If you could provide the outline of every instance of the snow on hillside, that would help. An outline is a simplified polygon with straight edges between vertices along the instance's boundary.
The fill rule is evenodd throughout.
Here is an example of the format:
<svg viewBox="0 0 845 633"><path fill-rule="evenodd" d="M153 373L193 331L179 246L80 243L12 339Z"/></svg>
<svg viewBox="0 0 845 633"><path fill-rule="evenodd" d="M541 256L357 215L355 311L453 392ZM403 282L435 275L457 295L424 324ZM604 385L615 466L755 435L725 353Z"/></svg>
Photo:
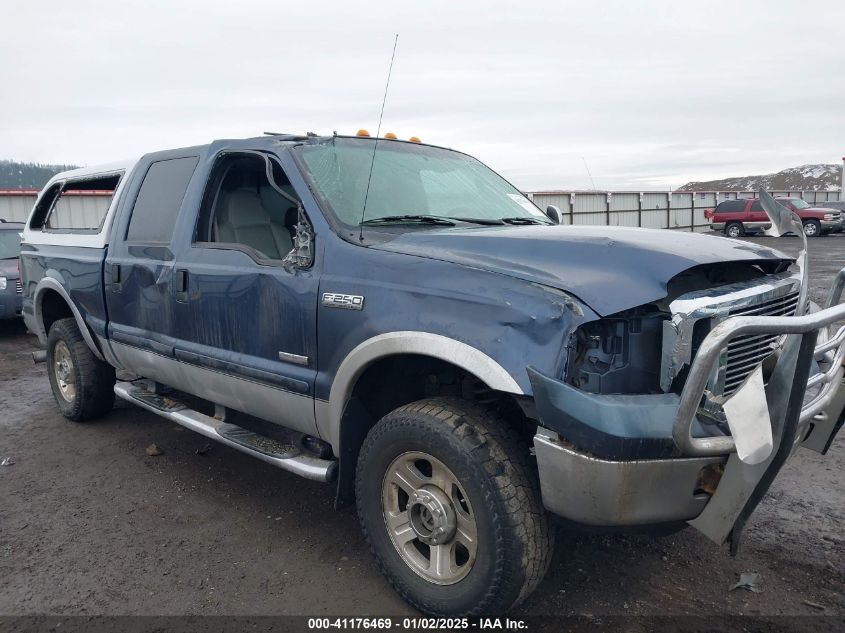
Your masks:
<svg viewBox="0 0 845 633"><path fill-rule="evenodd" d="M727 178L716 180L690 182L681 187L678 191L711 191L758 190L762 188L769 190L780 191L792 190L801 191L839 190L841 188L842 168L840 164L810 164L789 168L773 174Z"/></svg>

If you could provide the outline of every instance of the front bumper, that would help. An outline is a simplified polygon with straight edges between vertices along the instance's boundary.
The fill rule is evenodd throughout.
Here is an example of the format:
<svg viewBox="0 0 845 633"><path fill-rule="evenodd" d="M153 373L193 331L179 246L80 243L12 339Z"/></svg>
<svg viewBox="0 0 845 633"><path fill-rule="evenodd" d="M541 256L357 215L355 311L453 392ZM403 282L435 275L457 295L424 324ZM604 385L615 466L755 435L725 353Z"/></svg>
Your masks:
<svg viewBox="0 0 845 633"><path fill-rule="evenodd" d="M0 291L0 320L14 319L21 317L22 305L22 294L16 291L16 279L9 279L6 290Z"/></svg>
<svg viewBox="0 0 845 633"><path fill-rule="evenodd" d="M533 439L541 480L542 496L545 507L555 514L581 524L599 526L632 526L676 522L699 516L710 498L702 489L707 468L718 468L727 460L716 457L660 459L656 460L616 460L604 459L582 452L555 432L541 427Z"/></svg>
<svg viewBox="0 0 845 633"><path fill-rule="evenodd" d="M717 542L735 541L744 524L789 456L801 445L825 453L844 422L845 326L830 332L832 324L845 320L845 304L838 305L845 279L845 269L839 273L825 309L795 317L738 316L729 318L713 329L699 347L680 395L608 396L588 394L529 368L539 425L534 441L544 505L555 514L583 524L607 526L634 526L686 520ZM708 379L723 349L738 335L774 334L788 335L767 384L755 387L751 378L724 404L726 411L759 390L757 401L763 408L745 407L727 435L697 418Z"/></svg>

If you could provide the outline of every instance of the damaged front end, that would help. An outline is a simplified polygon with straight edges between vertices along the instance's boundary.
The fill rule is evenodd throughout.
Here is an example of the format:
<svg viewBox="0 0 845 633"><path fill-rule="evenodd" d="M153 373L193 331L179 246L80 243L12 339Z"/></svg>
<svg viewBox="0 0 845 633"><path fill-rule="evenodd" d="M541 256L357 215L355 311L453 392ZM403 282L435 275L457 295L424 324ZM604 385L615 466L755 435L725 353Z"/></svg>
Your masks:
<svg viewBox="0 0 845 633"><path fill-rule="evenodd" d="M800 445L825 453L842 424L845 390L840 390L845 354L845 327L832 332L831 326L845 318L845 305L838 305L845 280L845 269L839 273L824 310L808 305L806 258L803 252L793 272L783 266L717 265L692 269L672 279L666 299L580 326L570 343L567 366L561 376L547 376L529 369L540 426L534 439L544 502L549 510L575 522L606 526L629 526L686 521L720 544L729 539L735 552L744 524L793 450ZM773 231L795 230L794 219L762 191L763 203L773 220Z"/></svg>

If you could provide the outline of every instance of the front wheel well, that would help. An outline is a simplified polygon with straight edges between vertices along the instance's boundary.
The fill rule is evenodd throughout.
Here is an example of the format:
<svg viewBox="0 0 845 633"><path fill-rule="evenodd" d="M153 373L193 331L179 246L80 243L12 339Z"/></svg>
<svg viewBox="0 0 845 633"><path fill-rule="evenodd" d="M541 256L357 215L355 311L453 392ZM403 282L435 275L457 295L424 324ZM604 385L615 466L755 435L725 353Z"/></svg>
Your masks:
<svg viewBox="0 0 845 633"><path fill-rule="evenodd" d="M536 423L526 417L517 400L517 396L492 389L473 374L458 366L438 358L416 354L403 354L384 357L376 360L363 371L356 381L340 422L340 443L336 507L344 507L354 502L354 479L358 453L369 430L383 417L397 408L426 398L441 397L456 397L493 408L524 436L529 445L536 430Z"/></svg>

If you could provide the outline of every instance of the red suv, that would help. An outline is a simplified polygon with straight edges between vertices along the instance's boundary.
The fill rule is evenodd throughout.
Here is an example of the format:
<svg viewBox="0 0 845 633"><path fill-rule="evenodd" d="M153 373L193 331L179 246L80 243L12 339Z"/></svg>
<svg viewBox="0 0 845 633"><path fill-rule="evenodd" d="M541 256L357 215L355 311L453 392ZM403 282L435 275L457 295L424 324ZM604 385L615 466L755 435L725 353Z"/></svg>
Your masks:
<svg viewBox="0 0 845 633"><path fill-rule="evenodd" d="M767 215L758 199L737 199L724 201L715 208L705 210L704 216L711 224L711 230L723 230L728 237L736 238L751 233L756 233L770 228L771 224ZM781 204L788 207L801 218L805 234L809 237L814 237L843 230L842 213L838 210L826 208L814 208L802 199L782 197L775 199Z"/></svg>

